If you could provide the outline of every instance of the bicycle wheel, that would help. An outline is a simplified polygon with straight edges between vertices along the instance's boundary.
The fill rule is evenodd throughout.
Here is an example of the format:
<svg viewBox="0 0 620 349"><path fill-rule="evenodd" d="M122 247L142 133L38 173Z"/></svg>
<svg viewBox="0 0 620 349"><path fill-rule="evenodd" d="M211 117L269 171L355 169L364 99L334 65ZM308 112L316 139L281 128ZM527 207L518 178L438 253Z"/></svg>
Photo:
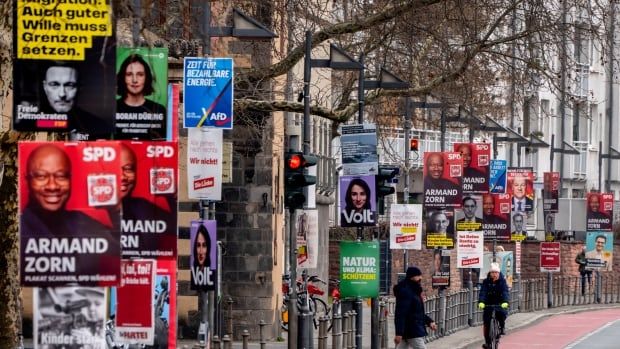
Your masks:
<svg viewBox="0 0 620 349"><path fill-rule="evenodd" d="M328 308L326 304L322 299L318 298L311 298L312 302L310 303L314 303L311 310L313 314L313 321L315 329L318 329L320 317L327 316L328 312ZM329 328L329 323L328 326Z"/></svg>
<svg viewBox="0 0 620 349"><path fill-rule="evenodd" d="M499 331L499 324L498 320L494 317L492 317L490 325L489 334L489 338L491 338L491 349L498 349L500 332Z"/></svg>

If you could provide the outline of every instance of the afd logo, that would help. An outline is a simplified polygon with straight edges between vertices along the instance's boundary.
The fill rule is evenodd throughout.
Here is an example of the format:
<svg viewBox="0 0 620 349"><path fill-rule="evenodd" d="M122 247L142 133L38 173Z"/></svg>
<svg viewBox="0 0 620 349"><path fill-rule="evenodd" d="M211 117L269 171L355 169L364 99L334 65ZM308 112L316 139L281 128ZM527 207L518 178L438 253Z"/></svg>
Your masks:
<svg viewBox="0 0 620 349"><path fill-rule="evenodd" d="M215 125L218 126L223 126L229 124L231 121L231 117L229 117L226 113L220 112L214 112L210 114L209 119L210 123Z"/></svg>

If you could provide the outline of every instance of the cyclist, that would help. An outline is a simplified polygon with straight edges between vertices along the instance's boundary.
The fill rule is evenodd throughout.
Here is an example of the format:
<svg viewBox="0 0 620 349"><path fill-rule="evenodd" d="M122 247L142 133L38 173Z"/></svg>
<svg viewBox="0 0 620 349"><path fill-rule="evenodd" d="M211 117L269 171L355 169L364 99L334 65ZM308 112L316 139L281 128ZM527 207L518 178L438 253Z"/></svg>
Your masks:
<svg viewBox="0 0 620 349"><path fill-rule="evenodd" d="M489 330L492 313L494 308L496 309L496 317L499 323L500 329L500 334L504 334L505 320L507 316L507 311L509 304L509 298L510 296L507 283L503 275L500 271L499 263L491 263L490 269L486 279L483 282L479 294L479 308L484 310L483 317L483 328L485 340L485 344L483 344L483 348L491 348L491 338L489 338ZM487 305L500 306L501 310L494 307L486 307Z"/></svg>
<svg viewBox="0 0 620 349"><path fill-rule="evenodd" d="M409 267L406 272L406 278L394 286L394 294L396 297L396 304L394 321L395 323L395 334L394 341L398 349L425 349L424 337L427 335L426 326L434 330L438 329L435 323L430 317L425 314L424 305L424 298L422 294L423 289L421 285L422 273L420 269L416 267Z"/></svg>

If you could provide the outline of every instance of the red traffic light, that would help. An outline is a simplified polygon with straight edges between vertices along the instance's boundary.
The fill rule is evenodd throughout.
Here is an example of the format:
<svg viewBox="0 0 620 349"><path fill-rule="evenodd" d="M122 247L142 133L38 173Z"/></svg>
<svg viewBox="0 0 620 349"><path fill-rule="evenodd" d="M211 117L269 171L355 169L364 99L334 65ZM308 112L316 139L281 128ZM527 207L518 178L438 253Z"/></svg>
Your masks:
<svg viewBox="0 0 620 349"><path fill-rule="evenodd" d="M302 165L303 159L301 155L297 154L293 154L287 159L288 161L287 165L288 169L295 170L299 169Z"/></svg>
<svg viewBox="0 0 620 349"><path fill-rule="evenodd" d="M418 151L419 149L419 140L417 139L411 139L410 142L410 151Z"/></svg>

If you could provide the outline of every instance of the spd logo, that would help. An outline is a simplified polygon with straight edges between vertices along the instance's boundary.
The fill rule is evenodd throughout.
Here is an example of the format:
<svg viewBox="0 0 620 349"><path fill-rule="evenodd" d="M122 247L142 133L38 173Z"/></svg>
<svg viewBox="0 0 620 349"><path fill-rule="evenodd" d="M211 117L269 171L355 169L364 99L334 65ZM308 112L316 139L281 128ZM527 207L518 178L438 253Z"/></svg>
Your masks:
<svg viewBox="0 0 620 349"><path fill-rule="evenodd" d="M91 175L87 176L88 204L92 207L100 206L117 205L117 195L116 176L111 174L103 174L101 175Z"/></svg>

